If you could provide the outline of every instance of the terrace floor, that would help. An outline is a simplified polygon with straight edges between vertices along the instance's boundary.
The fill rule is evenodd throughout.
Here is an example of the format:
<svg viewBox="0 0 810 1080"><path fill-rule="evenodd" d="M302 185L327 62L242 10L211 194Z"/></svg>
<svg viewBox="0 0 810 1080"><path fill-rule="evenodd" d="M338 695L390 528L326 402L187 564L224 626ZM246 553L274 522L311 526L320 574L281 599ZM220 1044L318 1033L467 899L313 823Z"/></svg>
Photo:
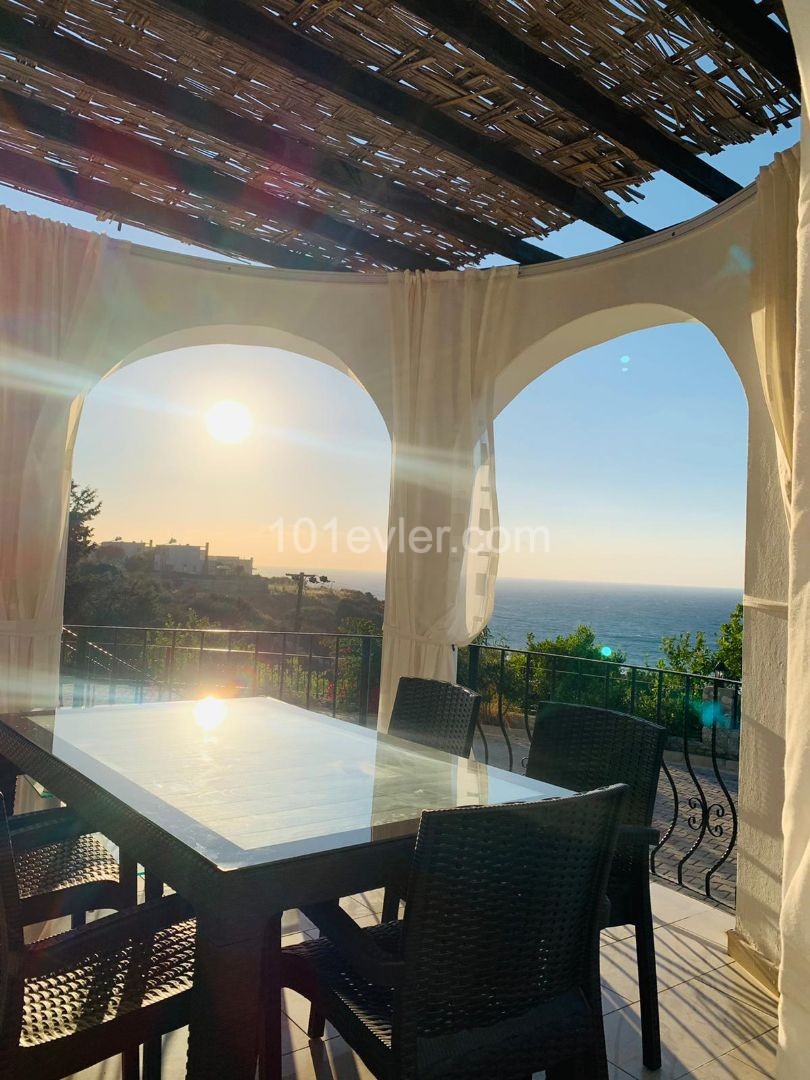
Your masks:
<svg viewBox="0 0 810 1080"><path fill-rule="evenodd" d="M655 1074L643 1069L633 943L631 931L620 928L605 932L602 953L603 995L607 1049L612 1080L649 1077L664 1080L758 1080L774 1076L777 1016L775 998L749 980L725 952L726 930L733 926L733 916L721 908L710 906L687 894L654 883L653 894L657 944L663 1052L663 1069ZM309 1042L305 1032L308 1004L288 990L285 1001L285 1080L370 1080L371 1075L332 1028L327 1027L326 1040ZM164 1080L183 1080L185 1073L186 1030L181 1030L164 1039ZM360 923L378 921L381 892L349 898L343 904ZM295 911L285 915L286 943L292 943L311 932L311 925ZM78 1074L77 1080L119 1080L117 1059Z"/></svg>

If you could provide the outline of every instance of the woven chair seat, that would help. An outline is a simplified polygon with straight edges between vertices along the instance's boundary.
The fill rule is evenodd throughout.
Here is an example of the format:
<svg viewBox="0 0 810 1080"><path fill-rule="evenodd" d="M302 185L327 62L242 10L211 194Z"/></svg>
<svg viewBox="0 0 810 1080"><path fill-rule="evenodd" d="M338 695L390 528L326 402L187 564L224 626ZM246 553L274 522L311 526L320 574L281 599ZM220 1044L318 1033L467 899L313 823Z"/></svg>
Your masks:
<svg viewBox="0 0 810 1080"><path fill-rule="evenodd" d="M326 936L284 948L285 964L306 970L308 978L314 975L320 987L327 988L333 1004L341 1013L338 1029L348 1034L348 1029L355 1027L367 1038L371 1035L376 1046L371 1050L375 1057L379 1056L378 1070L383 1071L389 1066L387 1054L391 1047L394 989L371 984L357 974L343 953ZM402 923L390 922L364 928L364 933L370 937L376 946L394 955L398 952Z"/></svg>
<svg viewBox="0 0 810 1080"><path fill-rule="evenodd" d="M30 978L25 981L22 1026L20 1044L22 1048L40 1047L190 990L193 982L195 919L188 919L147 935L123 936L111 948L109 941L97 941L92 923L88 928L88 946L85 955L74 954L65 966L43 977ZM45 943L59 947L59 937ZM66 941L71 935L62 935Z"/></svg>
<svg viewBox="0 0 810 1080"><path fill-rule="evenodd" d="M117 887L119 880L119 864L100 839L92 835L83 835L15 853L15 863L21 899L83 885L108 883Z"/></svg>

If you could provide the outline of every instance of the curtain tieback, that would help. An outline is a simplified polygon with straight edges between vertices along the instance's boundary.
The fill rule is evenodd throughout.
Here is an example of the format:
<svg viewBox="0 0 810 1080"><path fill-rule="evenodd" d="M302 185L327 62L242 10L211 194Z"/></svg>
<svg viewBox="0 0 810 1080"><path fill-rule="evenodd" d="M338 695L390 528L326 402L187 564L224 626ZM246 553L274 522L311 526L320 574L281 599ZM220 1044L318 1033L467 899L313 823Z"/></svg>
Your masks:
<svg viewBox="0 0 810 1080"><path fill-rule="evenodd" d="M0 635L36 637L53 636L62 632L62 620L53 620L22 619L18 620L0 620Z"/></svg>
<svg viewBox="0 0 810 1080"><path fill-rule="evenodd" d="M752 596L745 594L743 597L743 605L745 607L765 612L779 618L787 619L788 615L788 604L785 602Z"/></svg>

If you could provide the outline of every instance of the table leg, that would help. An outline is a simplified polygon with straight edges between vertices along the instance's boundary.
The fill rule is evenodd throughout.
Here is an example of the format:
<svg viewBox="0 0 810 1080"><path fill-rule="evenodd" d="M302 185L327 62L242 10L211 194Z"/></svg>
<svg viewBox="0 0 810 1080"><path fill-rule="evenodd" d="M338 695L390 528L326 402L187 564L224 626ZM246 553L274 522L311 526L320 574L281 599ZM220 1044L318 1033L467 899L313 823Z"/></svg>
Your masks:
<svg viewBox="0 0 810 1080"><path fill-rule="evenodd" d="M197 917L197 933L195 959L195 985L190 1022L187 1080L255 1080L258 1056L263 1040L263 993L265 970L265 945L268 919L239 912L217 916L201 911Z"/></svg>
<svg viewBox="0 0 810 1080"><path fill-rule="evenodd" d="M15 799L17 783L19 771L13 764L4 757L0 757L0 794L2 794L5 804L6 815L9 817L13 815L15 807Z"/></svg>

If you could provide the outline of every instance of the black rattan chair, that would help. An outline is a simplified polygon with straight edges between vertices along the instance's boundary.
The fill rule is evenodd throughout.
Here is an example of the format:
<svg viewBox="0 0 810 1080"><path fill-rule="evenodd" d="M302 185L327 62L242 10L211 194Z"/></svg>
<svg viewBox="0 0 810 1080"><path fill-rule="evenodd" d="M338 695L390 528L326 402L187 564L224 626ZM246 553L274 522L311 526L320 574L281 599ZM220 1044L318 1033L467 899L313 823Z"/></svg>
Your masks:
<svg viewBox="0 0 810 1080"><path fill-rule="evenodd" d="M412 677L400 677L388 730L391 735L467 759L471 752L480 706L480 695L462 686L442 681ZM397 918L405 883L405 878L398 884L389 884L385 891L382 912L382 921L389 921Z"/></svg>
<svg viewBox="0 0 810 1080"><path fill-rule="evenodd" d="M160 1076L160 1035L187 1024L193 975L195 924L187 904L176 895L121 912L63 934L25 946L23 939L23 911L3 802L0 798L0 1075L5 1080L59 1080L121 1053L123 1080L138 1080L140 1044L148 1044L146 1073L151 1080Z"/></svg>
<svg viewBox="0 0 810 1080"><path fill-rule="evenodd" d="M600 708L558 703L540 703L525 772L531 777L578 791L615 783L626 784L630 790L622 813L622 823L608 883L610 914L605 926L633 925L635 932L638 969L644 1065L651 1070L660 1068L661 1058L655 948L650 892L649 850L658 840L658 833L651 827L666 734L663 728L632 716Z"/></svg>
<svg viewBox="0 0 810 1080"><path fill-rule="evenodd" d="M455 684L435 680L403 676L399 681L388 730L391 735L462 757L470 756L480 704L480 695L466 688Z"/></svg>
<svg viewBox="0 0 810 1080"><path fill-rule="evenodd" d="M282 951L282 981L311 1000L310 1037L322 1036L325 1018L331 1021L376 1077L393 1080L524 1080L543 1068L549 1080L603 1080L608 1076L602 1018L598 958L604 892L625 789L619 786L585 795L534 803L423 812L413 857L404 920L361 929L335 902L306 909L324 936Z"/></svg>
<svg viewBox="0 0 810 1080"><path fill-rule="evenodd" d="M85 923L87 911L112 909L116 910L134 905L137 897L136 867L133 861L115 859L105 844L66 808L59 808L9 816L8 821L21 899L24 926L70 915L74 928ZM6 759L0 757L0 791L5 797L6 805L12 808L19 771Z"/></svg>

